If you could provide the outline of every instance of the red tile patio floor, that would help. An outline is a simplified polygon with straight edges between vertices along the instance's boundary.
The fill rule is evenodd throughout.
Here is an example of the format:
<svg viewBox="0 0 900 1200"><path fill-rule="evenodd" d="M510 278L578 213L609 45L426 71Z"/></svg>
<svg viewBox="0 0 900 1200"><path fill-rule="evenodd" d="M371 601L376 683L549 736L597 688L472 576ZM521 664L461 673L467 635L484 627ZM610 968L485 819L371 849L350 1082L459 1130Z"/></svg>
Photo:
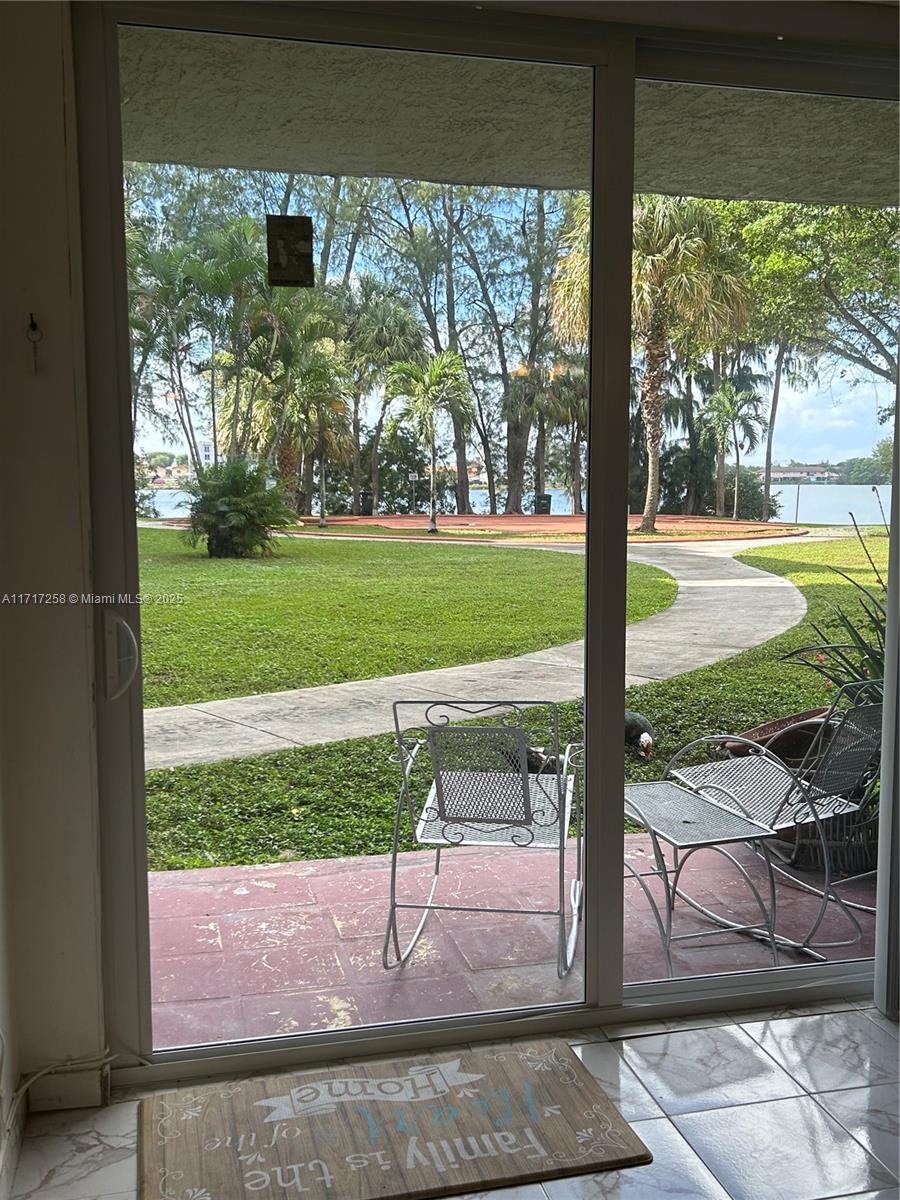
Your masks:
<svg viewBox="0 0 900 1200"><path fill-rule="evenodd" d="M157 1048L262 1037L442 1015L579 1001L582 992L581 947L572 973L562 981L557 978L554 918L470 913L433 913L411 960L402 969L386 972L380 963L389 885L389 857L372 857L151 873L149 880L154 1043ZM550 907L554 900L555 856L548 852L466 848L445 855L437 901L520 908ZM771 967L771 955L762 943L745 936L721 932L673 948L674 974L685 976ZM633 881L625 882L625 979L629 983L666 977L658 931L647 901ZM707 906L739 920L757 920L746 886L719 856L702 851L689 862L686 888ZM797 937L808 927L818 902L810 895L782 884L778 890L779 931ZM431 869L431 854L402 854L398 888L408 899L422 898ZM827 952L836 958L866 958L873 954L874 917L859 913L864 935L859 945ZM826 942L848 936L846 920L832 906L818 937ZM635 865L650 864L646 835L626 835L626 855ZM679 931L709 928L709 923L681 904L676 911ZM873 904L874 880L845 889L846 898ZM809 963L810 959L784 952L781 965ZM416 918L408 909L402 918L410 928Z"/></svg>

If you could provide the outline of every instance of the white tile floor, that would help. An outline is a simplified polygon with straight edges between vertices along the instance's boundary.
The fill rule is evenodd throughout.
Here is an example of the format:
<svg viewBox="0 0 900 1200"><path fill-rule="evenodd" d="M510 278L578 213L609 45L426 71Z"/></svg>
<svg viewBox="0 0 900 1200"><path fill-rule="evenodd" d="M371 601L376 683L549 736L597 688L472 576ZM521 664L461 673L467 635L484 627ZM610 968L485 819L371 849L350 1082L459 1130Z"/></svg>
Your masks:
<svg viewBox="0 0 900 1200"><path fill-rule="evenodd" d="M845 1002L584 1030L568 1040L655 1156L649 1166L471 1195L466 1200L844 1200L898 1200L898 1028L863 1003ZM133 1092L121 1095L106 1109L35 1115L30 1119L13 1190L14 1200L136 1200L136 1098Z"/></svg>

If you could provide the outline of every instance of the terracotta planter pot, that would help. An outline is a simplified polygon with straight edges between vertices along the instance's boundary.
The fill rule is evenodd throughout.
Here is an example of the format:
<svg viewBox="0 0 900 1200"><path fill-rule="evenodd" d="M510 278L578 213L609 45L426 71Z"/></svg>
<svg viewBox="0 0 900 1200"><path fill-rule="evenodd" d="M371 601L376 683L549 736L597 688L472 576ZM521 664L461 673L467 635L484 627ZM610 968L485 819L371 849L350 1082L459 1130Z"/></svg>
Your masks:
<svg viewBox="0 0 900 1200"><path fill-rule="evenodd" d="M822 717L830 710L824 707L777 718L741 733L741 737L765 747L774 736L792 725ZM780 737L773 752L789 766L799 765L807 752L816 734L816 728L807 726L791 734ZM751 748L745 744L738 742L727 742L724 747L734 756L747 756Z"/></svg>

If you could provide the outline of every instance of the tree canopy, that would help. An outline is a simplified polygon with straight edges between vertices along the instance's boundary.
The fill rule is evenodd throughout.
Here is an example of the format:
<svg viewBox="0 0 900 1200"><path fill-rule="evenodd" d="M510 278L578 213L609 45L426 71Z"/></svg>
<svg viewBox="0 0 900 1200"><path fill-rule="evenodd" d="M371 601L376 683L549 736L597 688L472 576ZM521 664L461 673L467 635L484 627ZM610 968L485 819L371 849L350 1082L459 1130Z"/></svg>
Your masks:
<svg viewBox="0 0 900 1200"><path fill-rule="evenodd" d="M125 196L133 366L132 411L135 427L184 446L196 471L210 443L214 461L253 461L279 477L288 500L303 514L319 507L380 508L383 455L401 442L387 437L399 368L428 373L436 362L455 362L455 402L437 406L427 456L452 484L457 512L471 511L470 477L486 488L491 510L522 511L531 493L564 486L581 510L587 439L591 198L582 193L163 165L127 164ZM725 454L736 460L765 429L770 466L781 383L813 385L820 375L833 374L849 382L897 379L898 216L896 211L638 195L634 210L633 352L635 430L631 490L644 506L643 528L652 528L657 508L724 510ZM316 288L273 288L267 283L263 213L311 213L316 235ZM723 445L707 432L712 396L755 396L748 428L735 423ZM714 501L708 485L714 473L719 477Z"/></svg>

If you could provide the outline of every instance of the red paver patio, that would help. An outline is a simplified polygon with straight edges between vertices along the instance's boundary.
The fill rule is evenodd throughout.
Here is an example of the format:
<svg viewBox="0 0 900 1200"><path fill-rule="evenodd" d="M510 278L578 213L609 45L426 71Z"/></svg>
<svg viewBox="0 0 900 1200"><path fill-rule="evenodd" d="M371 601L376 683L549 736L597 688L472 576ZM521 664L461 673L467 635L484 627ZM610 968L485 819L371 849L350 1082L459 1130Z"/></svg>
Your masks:
<svg viewBox="0 0 900 1200"><path fill-rule="evenodd" d="M154 1044L156 1048L340 1028L363 1024L578 1001L582 993L582 945L573 971L562 982L557 978L554 918L482 913L433 913L411 960L401 969L385 972L380 958L387 913L390 858L374 857L151 873L149 879ZM552 853L472 847L445 854L437 902L488 904L511 908L551 907L555 892L555 857ZM690 976L770 967L771 955L764 943L722 931L673 947L674 974ZM720 857L706 852L695 855L686 868L684 886L706 906L740 921L759 919L745 885ZM665 963L654 917L636 882L625 881L625 980L631 982L665 978ZM818 904L814 896L780 884L778 931L798 938L808 928ZM401 855L398 888L408 899L424 897L431 868L431 854L418 852ZM836 959L870 958L874 949L874 916L859 914L865 937L858 945L827 952ZM651 865L648 838L642 834L626 834L626 855L635 866ZM832 905L817 937L824 942L847 936L847 923ZM710 924L682 904L675 909L678 931L709 929ZM874 905L874 879L844 889L846 898ZM810 963L811 959L783 951L780 964ZM417 918L409 909L400 919L410 929ZM759 866L748 850L743 861Z"/></svg>

